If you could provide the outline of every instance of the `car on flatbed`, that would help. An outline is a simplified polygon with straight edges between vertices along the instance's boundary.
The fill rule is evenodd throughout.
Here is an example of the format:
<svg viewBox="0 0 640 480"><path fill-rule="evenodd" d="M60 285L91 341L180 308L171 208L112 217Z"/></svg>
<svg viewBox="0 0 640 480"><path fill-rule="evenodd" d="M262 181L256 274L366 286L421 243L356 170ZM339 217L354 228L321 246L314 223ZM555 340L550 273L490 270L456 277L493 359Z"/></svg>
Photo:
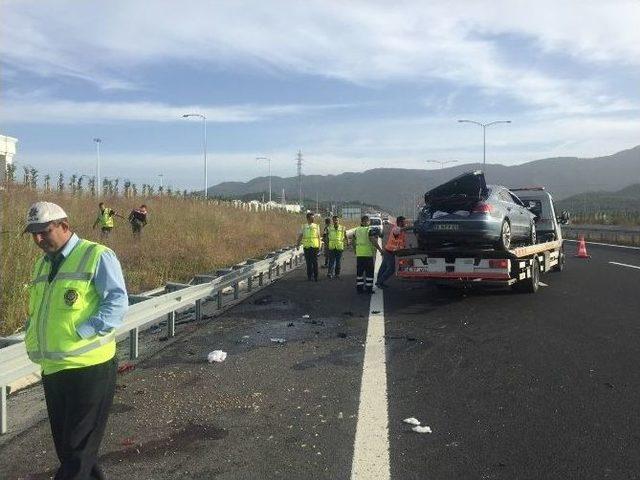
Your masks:
<svg viewBox="0 0 640 480"><path fill-rule="evenodd" d="M414 230L418 236L421 248L426 250L444 247L467 246L483 247L506 251L517 245L531 245L537 242L536 231L535 214L531 212L518 196L507 188L499 185L487 185L483 171L476 171L463 174L425 193L425 203L414 224Z"/></svg>
<svg viewBox="0 0 640 480"><path fill-rule="evenodd" d="M561 272L565 266L565 258L561 226L569 220L565 215L556 217L551 196L541 187L513 190L527 192L522 194L538 222L542 237L540 243L517 247L504 250L474 245L443 245L426 249L416 233L408 234L406 248L396 252L397 261L396 276L402 279L434 282L438 285L449 285L506 287L511 286L514 290L533 293L538 290L540 283L540 274L551 271Z"/></svg>

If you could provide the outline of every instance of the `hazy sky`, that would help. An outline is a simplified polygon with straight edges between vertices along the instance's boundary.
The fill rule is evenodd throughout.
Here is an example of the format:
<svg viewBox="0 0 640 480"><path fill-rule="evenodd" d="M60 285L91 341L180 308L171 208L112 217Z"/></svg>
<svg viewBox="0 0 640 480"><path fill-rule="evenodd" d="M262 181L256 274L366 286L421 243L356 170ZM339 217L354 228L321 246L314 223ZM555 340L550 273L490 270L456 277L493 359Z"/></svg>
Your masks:
<svg viewBox="0 0 640 480"><path fill-rule="evenodd" d="M487 130L487 161L511 164L552 156L599 156L640 144L640 1L543 0L531 1L289 1L117 1L3 0L0 6L0 133L20 139L16 161L52 173L59 171L93 174L95 168L94 137L102 137L103 176L157 184L160 172L168 183L181 188L202 187L201 123L180 116L197 111L208 116L209 181L244 180L267 173L266 163L256 163L255 156L269 156L274 175L294 176L297 149L304 153L306 174L338 173L380 167L439 168L425 160L481 161L483 132L478 126L456 123L460 117L479 121L512 120L511 125L496 125Z"/></svg>

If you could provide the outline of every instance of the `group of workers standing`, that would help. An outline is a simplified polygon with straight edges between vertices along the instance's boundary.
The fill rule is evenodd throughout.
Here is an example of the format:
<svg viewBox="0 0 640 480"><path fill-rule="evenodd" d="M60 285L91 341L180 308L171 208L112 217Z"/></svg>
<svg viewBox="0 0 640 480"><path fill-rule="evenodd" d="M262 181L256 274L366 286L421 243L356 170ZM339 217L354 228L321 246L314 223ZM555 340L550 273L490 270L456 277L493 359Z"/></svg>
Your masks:
<svg viewBox="0 0 640 480"><path fill-rule="evenodd" d="M109 237L115 226L114 217L124 219L124 217L120 215L114 210L106 206L103 201L98 204L99 209L99 213L93 225L94 230L98 226L100 227L101 235L101 239L104 240ZM140 207L132 209L127 219L131 226L134 239L139 240L141 235L142 229L147 223L148 210L146 205L142 204Z"/></svg>
<svg viewBox="0 0 640 480"><path fill-rule="evenodd" d="M370 219L366 215L361 217L361 223L359 227L355 228L351 238L356 257L356 289L358 293L370 294L374 293L375 257L376 250L382 255L382 262L375 285L379 288L386 288L385 281L389 279L395 271L395 252L405 247L405 233L407 229L404 217L398 216L396 225L392 227L384 249L379 244L379 231L370 227ZM324 246L325 265L328 279L336 279L340 278L342 255L345 249L350 243L345 226L340 224L338 215L333 215L331 219L325 219L325 226L321 233L319 225L314 222L314 213L307 213L306 217L307 223L302 226L297 239L297 247L303 246L308 281L318 281L318 256L321 246Z"/></svg>

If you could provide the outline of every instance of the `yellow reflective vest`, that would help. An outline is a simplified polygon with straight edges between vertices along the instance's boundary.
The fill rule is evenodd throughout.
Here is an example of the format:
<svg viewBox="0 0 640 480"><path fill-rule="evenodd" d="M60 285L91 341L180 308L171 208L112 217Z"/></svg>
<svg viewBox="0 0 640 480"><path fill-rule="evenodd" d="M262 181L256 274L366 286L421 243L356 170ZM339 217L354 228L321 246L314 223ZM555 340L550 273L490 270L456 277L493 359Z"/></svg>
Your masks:
<svg viewBox="0 0 640 480"><path fill-rule="evenodd" d="M109 208L105 208L99 215L98 217L101 228L113 228L114 226L113 214L113 210Z"/></svg>
<svg viewBox="0 0 640 480"><path fill-rule="evenodd" d="M309 223L303 225L302 230L302 244L303 248L320 248L320 232L319 227L316 223L307 224Z"/></svg>
<svg viewBox="0 0 640 480"><path fill-rule="evenodd" d="M328 237L329 249L334 250L344 250L345 227L342 225L338 225L337 228L332 224L328 229Z"/></svg>
<svg viewBox="0 0 640 480"><path fill-rule="evenodd" d="M37 261L29 288L29 321L25 338L25 345L29 358L40 365L44 375L67 369L83 367L104 363L114 357L116 351L115 332L103 336L99 335L89 339L82 339L76 331L76 327L87 320L97 312L101 300L92 280L96 272L101 254L108 250L107 247L85 240L80 240L61 264L59 270L49 284L48 278L51 268L51 262L44 256Z"/></svg>
<svg viewBox="0 0 640 480"><path fill-rule="evenodd" d="M355 233L355 248L357 257L373 257L375 253L375 248L372 244L370 238L370 230L368 226L361 226L356 228Z"/></svg>

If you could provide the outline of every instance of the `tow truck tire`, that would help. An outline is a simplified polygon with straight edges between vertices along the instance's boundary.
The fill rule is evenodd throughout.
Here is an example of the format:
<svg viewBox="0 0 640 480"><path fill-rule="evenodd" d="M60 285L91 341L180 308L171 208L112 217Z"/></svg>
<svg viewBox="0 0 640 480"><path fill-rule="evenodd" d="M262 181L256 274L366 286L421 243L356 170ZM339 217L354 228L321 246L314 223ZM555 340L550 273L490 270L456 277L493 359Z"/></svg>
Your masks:
<svg viewBox="0 0 640 480"><path fill-rule="evenodd" d="M534 256L531 267L531 277L514 284L514 289L519 292L526 293L536 293L539 288L540 270L537 256Z"/></svg>
<svg viewBox="0 0 640 480"><path fill-rule="evenodd" d="M555 272L559 272L558 273L563 271L565 267L566 258L565 256L564 249L562 246L559 253L557 266L556 264L551 271Z"/></svg>

